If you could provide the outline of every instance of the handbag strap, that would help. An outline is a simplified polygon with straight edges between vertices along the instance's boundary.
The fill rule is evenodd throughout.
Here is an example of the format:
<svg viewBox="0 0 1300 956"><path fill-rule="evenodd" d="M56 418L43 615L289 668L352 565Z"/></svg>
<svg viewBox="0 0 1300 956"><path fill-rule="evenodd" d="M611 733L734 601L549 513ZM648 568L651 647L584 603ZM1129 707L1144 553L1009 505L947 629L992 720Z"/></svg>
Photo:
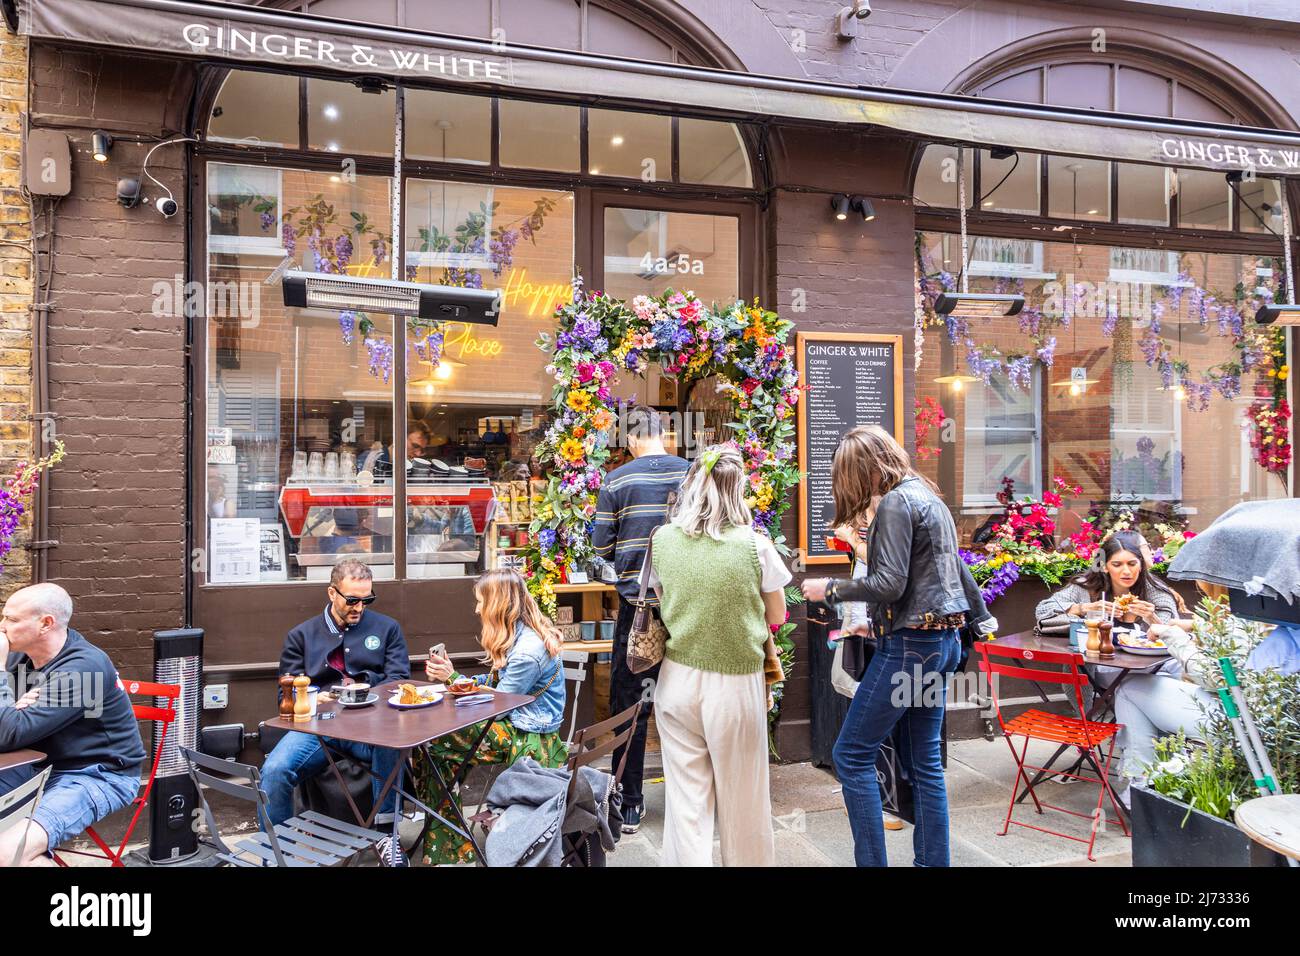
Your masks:
<svg viewBox="0 0 1300 956"><path fill-rule="evenodd" d="M652 555L654 531L652 531L648 540L645 556L640 574L639 593L637 602L638 606L645 606L646 598L652 566Z"/></svg>

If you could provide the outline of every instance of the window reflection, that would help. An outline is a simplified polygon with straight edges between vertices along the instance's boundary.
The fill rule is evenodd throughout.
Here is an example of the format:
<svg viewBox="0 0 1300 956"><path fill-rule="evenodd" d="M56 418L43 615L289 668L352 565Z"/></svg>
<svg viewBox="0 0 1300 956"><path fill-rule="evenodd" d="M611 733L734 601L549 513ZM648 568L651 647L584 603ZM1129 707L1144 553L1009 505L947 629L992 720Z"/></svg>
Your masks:
<svg viewBox="0 0 1300 956"><path fill-rule="evenodd" d="M658 295L670 288L694 291L704 301L726 302L735 299L739 291L739 225L736 217L609 207L604 212L604 289L614 295L629 299L637 295Z"/></svg>

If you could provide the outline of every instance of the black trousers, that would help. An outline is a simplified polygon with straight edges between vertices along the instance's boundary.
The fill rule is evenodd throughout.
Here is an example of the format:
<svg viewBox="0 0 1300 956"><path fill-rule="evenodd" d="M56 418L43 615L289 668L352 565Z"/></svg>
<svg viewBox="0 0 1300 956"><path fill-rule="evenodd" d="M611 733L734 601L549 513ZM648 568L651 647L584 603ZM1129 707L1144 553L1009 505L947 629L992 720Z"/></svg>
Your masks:
<svg viewBox="0 0 1300 956"><path fill-rule="evenodd" d="M615 633L611 662L610 691L610 715L615 715L631 707L640 699L643 703L635 731L626 748L619 748L613 752L611 770L616 770L625 749L627 753L622 780L624 807L640 804L643 798L644 754L655 685L659 672L659 666L638 674L633 674L627 666L628 638L637 608L621 598Z"/></svg>

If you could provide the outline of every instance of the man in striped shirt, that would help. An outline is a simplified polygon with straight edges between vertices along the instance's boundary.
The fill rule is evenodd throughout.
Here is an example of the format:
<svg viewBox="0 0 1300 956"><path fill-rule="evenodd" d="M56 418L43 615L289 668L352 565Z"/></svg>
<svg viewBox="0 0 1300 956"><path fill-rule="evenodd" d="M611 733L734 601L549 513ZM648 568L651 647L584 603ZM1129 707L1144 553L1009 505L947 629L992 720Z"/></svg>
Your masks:
<svg viewBox="0 0 1300 956"><path fill-rule="evenodd" d="M635 675L627 667L627 646L639 591L639 579L651 533L666 521L669 498L679 489L689 466L686 460L668 453L664 447L662 423L658 412L639 405L628 413L627 442L634 460L609 472L599 493L592 543L598 556L612 561L617 571L620 602L612 655L610 685L610 713L619 713L643 698L648 705L642 709L635 733L629 741L623 778L623 832L637 832L644 812L642 787L645 744L654 683L658 675L658 668ZM647 604L659 603L653 590L647 591ZM616 768L622 755L620 747L611 757Z"/></svg>

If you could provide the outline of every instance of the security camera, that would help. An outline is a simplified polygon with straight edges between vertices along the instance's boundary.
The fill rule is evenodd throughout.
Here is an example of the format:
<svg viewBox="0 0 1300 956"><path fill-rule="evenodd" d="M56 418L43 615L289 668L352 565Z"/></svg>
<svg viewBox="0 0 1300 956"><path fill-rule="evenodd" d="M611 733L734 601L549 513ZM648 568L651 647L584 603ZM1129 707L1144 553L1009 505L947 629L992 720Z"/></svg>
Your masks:
<svg viewBox="0 0 1300 956"><path fill-rule="evenodd" d="M837 38L844 40L853 40L856 36L856 21L868 19L872 12L869 0L855 0L852 4L841 9L837 17Z"/></svg>
<svg viewBox="0 0 1300 956"><path fill-rule="evenodd" d="M141 202L141 186L138 179L130 178L123 178L118 181L116 192L117 201L126 208L132 208Z"/></svg>
<svg viewBox="0 0 1300 956"><path fill-rule="evenodd" d="M159 198L155 201L155 205L159 213L166 218L170 218L176 214L178 210L178 205L176 201L169 196Z"/></svg>

